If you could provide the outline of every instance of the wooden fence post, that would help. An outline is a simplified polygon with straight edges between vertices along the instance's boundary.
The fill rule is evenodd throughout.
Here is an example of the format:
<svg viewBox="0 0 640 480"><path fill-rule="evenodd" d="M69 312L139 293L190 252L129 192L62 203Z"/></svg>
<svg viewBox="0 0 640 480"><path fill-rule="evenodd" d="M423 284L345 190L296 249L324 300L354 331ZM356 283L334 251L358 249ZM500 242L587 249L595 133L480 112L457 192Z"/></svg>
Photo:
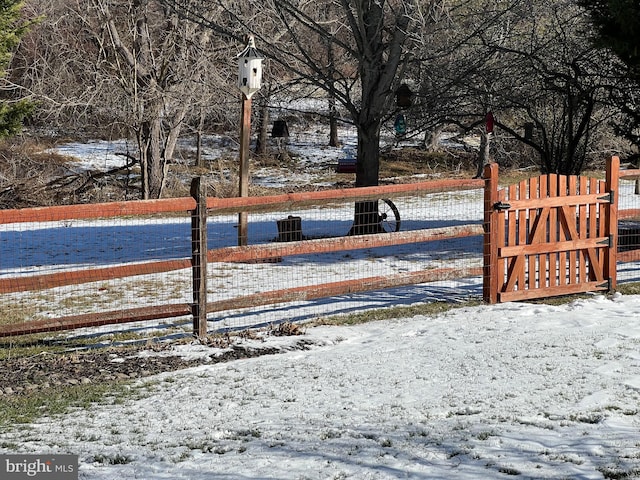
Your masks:
<svg viewBox="0 0 640 480"><path fill-rule="evenodd" d="M618 209L619 187L619 168L620 162L618 157L614 156L607 161L606 170L606 188L610 193L611 197L611 201L608 207L608 214L606 219L608 232L607 232L610 237L611 241L604 260L604 277L609 279L609 291L615 291L617 284L617 264L618 234Z"/></svg>
<svg viewBox="0 0 640 480"><path fill-rule="evenodd" d="M498 225L497 220L498 216L494 214L494 205L499 201L498 196L498 163L491 163L485 166L483 177L485 179L484 202L484 227L483 250L483 300L489 304L497 303L498 299L498 254L496 238Z"/></svg>
<svg viewBox="0 0 640 480"><path fill-rule="evenodd" d="M191 222L192 238L192 276L193 298L192 310L193 322L193 335L202 338L206 336L207 332L207 222L207 204L206 189L203 181L203 177L197 177L192 180L191 187L191 194L196 202L196 207L192 212Z"/></svg>

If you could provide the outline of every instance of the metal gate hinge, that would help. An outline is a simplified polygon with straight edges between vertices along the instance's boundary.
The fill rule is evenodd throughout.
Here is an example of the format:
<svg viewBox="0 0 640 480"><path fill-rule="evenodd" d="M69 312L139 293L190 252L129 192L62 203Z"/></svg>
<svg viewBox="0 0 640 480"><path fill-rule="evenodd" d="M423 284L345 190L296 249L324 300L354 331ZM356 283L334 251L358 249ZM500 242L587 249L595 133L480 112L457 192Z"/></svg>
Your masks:
<svg viewBox="0 0 640 480"><path fill-rule="evenodd" d="M611 248L613 245L613 235L609 235L607 238L599 242L596 243L599 245L604 245Z"/></svg>
<svg viewBox="0 0 640 480"><path fill-rule="evenodd" d="M605 195L598 197L598 200L603 200L608 202L612 204L614 203L615 193L612 189L610 192Z"/></svg>
<svg viewBox="0 0 640 480"><path fill-rule="evenodd" d="M494 210L507 210L511 208L511 205L507 203L504 203L500 201L500 202L495 203L493 206Z"/></svg>

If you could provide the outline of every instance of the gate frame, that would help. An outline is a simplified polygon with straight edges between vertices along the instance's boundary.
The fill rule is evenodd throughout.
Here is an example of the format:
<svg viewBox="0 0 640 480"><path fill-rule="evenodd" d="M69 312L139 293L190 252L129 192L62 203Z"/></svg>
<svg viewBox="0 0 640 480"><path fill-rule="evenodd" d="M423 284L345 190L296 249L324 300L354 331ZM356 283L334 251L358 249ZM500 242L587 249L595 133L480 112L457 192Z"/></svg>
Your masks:
<svg viewBox="0 0 640 480"><path fill-rule="evenodd" d="M485 166L483 266L483 300L490 304L513 300L527 300L546 297L605 290L611 292L616 288L617 236L618 211L619 158L614 156L606 162L606 180L553 174L536 177L500 189L498 183L498 165L494 163ZM540 273L540 265L534 260L541 255L549 255L554 263L571 266L558 271L558 285L526 287L536 283L530 281L529 272ZM542 217L541 209L552 211L548 223L554 230L548 236L557 235L561 239L542 242L536 227L520 229L518 224L522 221L527 221L526 214L537 208ZM541 188L540 198L522 198L521 189L534 188L544 182L557 190L551 193L547 187ZM585 218L580 219L580 215L599 217L598 231L598 237L588 235L590 229ZM567 194L567 185L571 185L574 190L579 181L580 186L589 186L589 193ZM583 268L589 259L586 274L590 281L578 280L574 269ZM567 218L567 207L581 225L580 238L575 238L579 231ZM527 263L528 269L522 264L527 256L535 258ZM510 199L515 194L521 194L520 198ZM507 217L512 223L506 228ZM562 187L564 194L557 194ZM519 237L513 246L517 232ZM547 269L545 265L544 270L546 279ZM508 218L507 212L514 212ZM577 267L581 257L582 265Z"/></svg>

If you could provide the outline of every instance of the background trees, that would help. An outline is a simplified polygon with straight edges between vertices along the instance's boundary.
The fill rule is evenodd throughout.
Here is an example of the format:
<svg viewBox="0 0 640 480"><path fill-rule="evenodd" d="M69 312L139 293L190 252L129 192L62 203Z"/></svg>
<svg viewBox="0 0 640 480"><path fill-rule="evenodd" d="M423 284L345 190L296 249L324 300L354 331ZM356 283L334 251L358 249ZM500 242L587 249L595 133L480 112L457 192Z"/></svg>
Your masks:
<svg viewBox="0 0 640 480"><path fill-rule="evenodd" d="M203 107L208 118L214 118L217 112L225 110L225 106L212 100L215 90L220 87L219 70L211 67L215 55L227 55L228 51L212 44L210 32L193 23L184 21L154 0L136 0L131 2L52 0L47 3L33 3L33 11L44 18L42 26L25 40L14 66L14 75L27 90L41 101L40 121L70 129L78 128L94 136L99 127L101 135L134 136L138 152L130 154L130 160L140 164L142 198L159 198L165 185L168 162L173 158L177 141L185 126L199 124Z"/></svg>
<svg viewBox="0 0 640 480"><path fill-rule="evenodd" d="M542 173L579 174L585 167L601 131L607 124L611 110L607 104L608 92L616 81L611 76L611 62L607 55L593 47L583 35L587 25L583 12L569 1L560 0L552 3L535 4L525 11L519 9L513 22L514 27L508 41L492 46L507 63L506 78L510 85L502 83L500 91L494 94L506 118L498 117L497 125L537 152ZM529 130L524 129L525 124L529 124Z"/></svg>
<svg viewBox="0 0 640 480"><path fill-rule="evenodd" d="M569 0L557 0L553 2L529 2L489 3L483 6L475 2L449 16L448 37L455 45L446 56L436 57L437 70L420 76L420 107L427 118L438 118L442 124L454 124L464 130L474 130L481 139L481 154L489 143L485 128L485 118L490 111L495 121L495 142L505 137L514 140L535 154L534 160L544 173L579 174L592 159L602 156L602 139L609 131L614 110L609 92L621 83L613 73L614 66L610 55L595 47L585 36L588 25L584 12Z"/></svg>
<svg viewBox="0 0 640 480"><path fill-rule="evenodd" d="M589 14L596 31L590 37L595 46L612 52L620 61L612 74L619 79L619 83L611 92L611 100L620 110L624 117L616 126L619 133L637 147L631 156L636 160L640 159L640 154L637 148L640 144L640 4L633 0L579 0L579 4L584 7Z"/></svg>
<svg viewBox="0 0 640 480"><path fill-rule="evenodd" d="M636 110L638 90L638 62L628 37L616 37L618 56L588 41L589 19L573 0L496 2L487 0L386 0L374 2L355 0L318 0L311 3L288 0L245 1L205 0L26 0L27 17L42 20L23 40L10 66L11 81L40 102L32 121L75 135L127 136L136 140L136 150L129 153L130 161L140 163L143 199L161 197L179 136L203 131L209 124L238 125L235 55L243 48L245 34L253 33L259 50L267 57L265 85L255 102L267 113L272 93L295 87L301 95L321 91L330 106L338 106L358 130L357 186L378 184L381 132L399 113L394 96L401 83L411 86L414 104L405 111L410 131L431 132L455 128L483 138L481 152L488 152L488 145L519 144L511 150L532 152L543 172L578 173L593 159L609 155L613 142L602 141L614 128L636 142L640 113ZM605 4L627 5L633 14L633 3L623 0L600 1L575 0L606 14ZM485 118L491 111L497 128L493 136L486 135ZM634 31L630 13L621 17L630 33ZM626 29L603 21L608 33ZM339 109L330 107L334 121ZM265 140L266 117L261 132ZM334 123L332 142L336 143Z"/></svg>
<svg viewBox="0 0 640 480"><path fill-rule="evenodd" d="M358 132L358 164L356 178L356 186L378 185L380 127L398 84L398 72L403 68L411 54L410 44L413 32L417 32L434 2L406 1L380 1L376 2L323 0L307 4L288 0L263 2L254 11L248 2L231 3L223 0L214 1L188 0L163 0L163 3L182 16L203 25L224 39L239 39L248 33L253 34L261 51L273 61L285 67L291 75L325 91L329 98L336 100L347 110ZM213 3L224 15L212 15L210 9Z"/></svg>
<svg viewBox="0 0 640 480"><path fill-rule="evenodd" d="M372 186L378 184L380 157L380 129L401 77L400 73L411 56L411 37L429 17L429 11L437 0L427 2L415 0L396 1L324 0L307 4L288 0L266 1L253 8L250 2L231 3L224 0L213 1L191 0L163 0L163 3L180 15L208 28L223 38L239 39L249 32L255 36L260 50L274 62L283 66L295 77L324 91L330 100L339 102L349 114L358 134L356 186ZM376 202L359 202L356 207L353 233L368 233L378 228ZM210 9L213 4L222 14L212 15Z"/></svg>

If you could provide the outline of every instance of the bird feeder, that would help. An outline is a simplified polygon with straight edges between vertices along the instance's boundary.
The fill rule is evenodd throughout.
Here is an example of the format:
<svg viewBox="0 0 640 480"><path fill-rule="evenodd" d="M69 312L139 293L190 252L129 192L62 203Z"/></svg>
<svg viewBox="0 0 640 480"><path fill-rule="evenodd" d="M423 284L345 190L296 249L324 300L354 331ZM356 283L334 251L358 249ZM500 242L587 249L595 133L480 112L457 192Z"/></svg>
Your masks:
<svg viewBox="0 0 640 480"><path fill-rule="evenodd" d="M533 138L534 128L534 124L529 122L528 122L524 124L524 139L527 141L531 141Z"/></svg>
<svg viewBox="0 0 640 480"><path fill-rule="evenodd" d="M249 35L246 47L238 56L239 75L238 76L238 87L248 100L249 98L261 88L262 72L262 63L263 59L259 54L255 47L254 37Z"/></svg>
<svg viewBox="0 0 640 480"><path fill-rule="evenodd" d="M403 108L407 108L412 105L412 101L413 93L407 84L402 84L396 91L396 102L398 107Z"/></svg>
<svg viewBox="0 0 640 480"><path fill-rule="evenodd" d="M272 138L288 138L289 136L288 123L284 120L276 120L273 125L272 132Z"/></svg>
<svg viewBox="0 0 640 480"><path fill-rule="evenodd" d="M405 135L407 130L406 121L404 115L401 114L396 117L394 124L395 132L397 137L401 137Z"/></svg>
<svg viewBox="0 0 640 480"><path fill-rule="evenodd" d="M486 114L485 119L486 133L488 134L492 134L494 129L495 122L495 118L492 112L490 111Z"/></svg>

